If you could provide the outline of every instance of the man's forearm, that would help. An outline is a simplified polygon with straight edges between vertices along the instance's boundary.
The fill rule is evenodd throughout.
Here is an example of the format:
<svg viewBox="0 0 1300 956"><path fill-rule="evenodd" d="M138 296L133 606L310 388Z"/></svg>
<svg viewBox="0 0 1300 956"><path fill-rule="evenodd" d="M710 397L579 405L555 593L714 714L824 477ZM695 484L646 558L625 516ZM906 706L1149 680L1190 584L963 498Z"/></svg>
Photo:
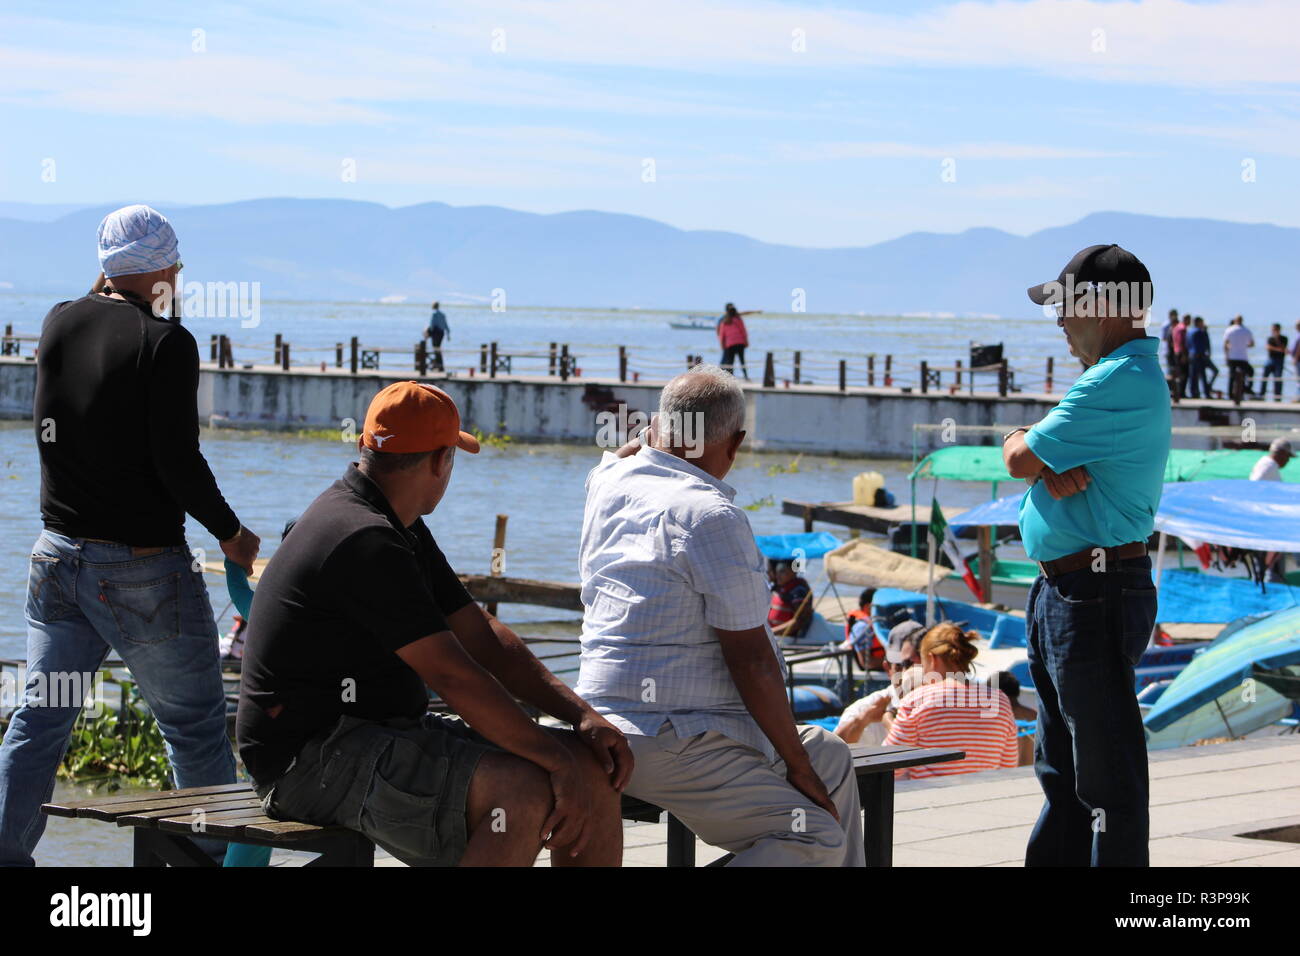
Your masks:
<svg viewBox="0 0 1300 956"><path fill-rule="evenodd" d="M482 667L497 678L510 693L552 716L576 726L588 708L584 701L545 667L510 628L472 602L450 616L449 622L458 640L470 656Z"/></svg>
<svg viewBox="0 0 1300 956"><path fill-rule="evenodd" d="M1039 476L1045 464L1035 455L1026 442L1026 431L1018 431L1008 436L1003 445L1003 460L1008 472L1013 478L1033 478Z"/></svg>
<svg viewBox="0 0 1300 956"><path fill-rule="evenodd" d="M748 648L734 648L727 639L722 640L723 654L732 678L747 709L788 768L802 767L810 762L799 737L782 675L774 654L764 638L766 653Z"/></svg>
<svg viewBox="0 0 1300 956"><path fill-rule="evenodd" d="M489 622L498 643L498 665L493 670L507 690L551 716L576 726L590 708L583 699L546 668L511 629L489 615Z"/></svg>

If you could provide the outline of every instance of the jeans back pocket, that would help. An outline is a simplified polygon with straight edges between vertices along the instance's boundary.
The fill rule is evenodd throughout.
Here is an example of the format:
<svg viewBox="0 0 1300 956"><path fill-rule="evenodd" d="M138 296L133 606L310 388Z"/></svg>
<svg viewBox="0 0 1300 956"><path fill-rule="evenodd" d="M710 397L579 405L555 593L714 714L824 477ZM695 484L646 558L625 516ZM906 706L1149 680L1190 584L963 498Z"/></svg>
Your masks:
<svg viewBox="0 0 1300 956"><path fill-rule="evenodd" d="M27 614L34 621L48 623L73 616L77 611L72 594L66 594L60 576L61 557L32 553L30 560L27 605Z"/></svg>
<svg viewBox="0 0 1300 956"><path fill-rule="evenodd" d="M155 644L174 639L180 634L181 574L177 571L154 580L141 582L100 581L100 595L110 611L121 637L126 641L137 644Z"/></svg>

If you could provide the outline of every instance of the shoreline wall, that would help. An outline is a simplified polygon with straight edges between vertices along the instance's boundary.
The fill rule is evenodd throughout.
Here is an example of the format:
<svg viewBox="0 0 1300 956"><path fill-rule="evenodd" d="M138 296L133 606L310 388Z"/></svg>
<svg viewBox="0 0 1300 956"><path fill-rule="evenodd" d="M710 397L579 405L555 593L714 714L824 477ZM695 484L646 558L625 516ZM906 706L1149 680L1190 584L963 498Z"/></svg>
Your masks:
<svg viewBox="0 0 1300 956"><path fill-rule="evenodd" d="M1007 396L904 393L896 389L851 389L843 394L835 389L747 387L749 444L754 450L866 457L912 457L914 423L1012 427L1040 420L1061 396L1017 394ZM600 411L620 406L649 415L657 406L659 385L589 379L425 377L451 394L462 411L463 427L527 442L593 443ZM350 373L268 369L221 369L206 364L201 368L198 397L201 424L213 427L276 430L328 430L344 428L349 418L358 433L371 396L390 383L409 379L408 375L377 372ZM31 419L35 366L25 359L0 358L0 419ZM1292 403L1247 403L1239 408L1218 401L1209 405L1235 425L1243 417L1253 418L1258 427L1300 427L1300 407ZM1174 426L1205 424L1198 414L1204 403L1175 405ZM923 453L946 444L938 431L916 433L916 451ZM1175 447L1216 448L1218 442L1207 436L1175 436ZM946 443L980 444L998 435L959 432Z"/></svg>

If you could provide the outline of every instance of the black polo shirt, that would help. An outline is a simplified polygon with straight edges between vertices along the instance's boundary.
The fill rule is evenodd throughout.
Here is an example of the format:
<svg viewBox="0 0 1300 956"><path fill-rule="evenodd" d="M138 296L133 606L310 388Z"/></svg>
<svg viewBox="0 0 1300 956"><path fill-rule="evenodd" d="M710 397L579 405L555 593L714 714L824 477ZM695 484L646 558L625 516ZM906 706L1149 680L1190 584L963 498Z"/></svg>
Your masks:
<svg viewBox="0 0 1300 956"><path fill-rule="evenodd" d="M421 519L404 529L380 489L352 464L343 477L322 493L293 525L261 577L254 594L244 652L236 734L241 757L257 784L266 785L279 778L306 742L345 715L374 720L402 717L417 718L427 710L428 694L421 678L394 651L427 635L448 629L446 618L472 601ZM274 719L265 712L279 703L284 708Z"/></svg>

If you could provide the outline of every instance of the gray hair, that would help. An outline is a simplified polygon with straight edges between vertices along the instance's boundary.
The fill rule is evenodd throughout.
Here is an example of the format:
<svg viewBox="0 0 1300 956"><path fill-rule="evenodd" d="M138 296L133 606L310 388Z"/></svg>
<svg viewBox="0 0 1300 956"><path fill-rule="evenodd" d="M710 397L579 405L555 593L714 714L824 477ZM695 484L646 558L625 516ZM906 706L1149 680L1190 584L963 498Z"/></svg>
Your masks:
<svg viewBox="0 0 1300 956"><path fill-rule="evenodd" d="M744 393L734 376L715 365L701 364L672 379L662 390L656 426L657 443L662 447L689 447L693 445L710 445L730 438L744 428L746 405Z"/></svg>

